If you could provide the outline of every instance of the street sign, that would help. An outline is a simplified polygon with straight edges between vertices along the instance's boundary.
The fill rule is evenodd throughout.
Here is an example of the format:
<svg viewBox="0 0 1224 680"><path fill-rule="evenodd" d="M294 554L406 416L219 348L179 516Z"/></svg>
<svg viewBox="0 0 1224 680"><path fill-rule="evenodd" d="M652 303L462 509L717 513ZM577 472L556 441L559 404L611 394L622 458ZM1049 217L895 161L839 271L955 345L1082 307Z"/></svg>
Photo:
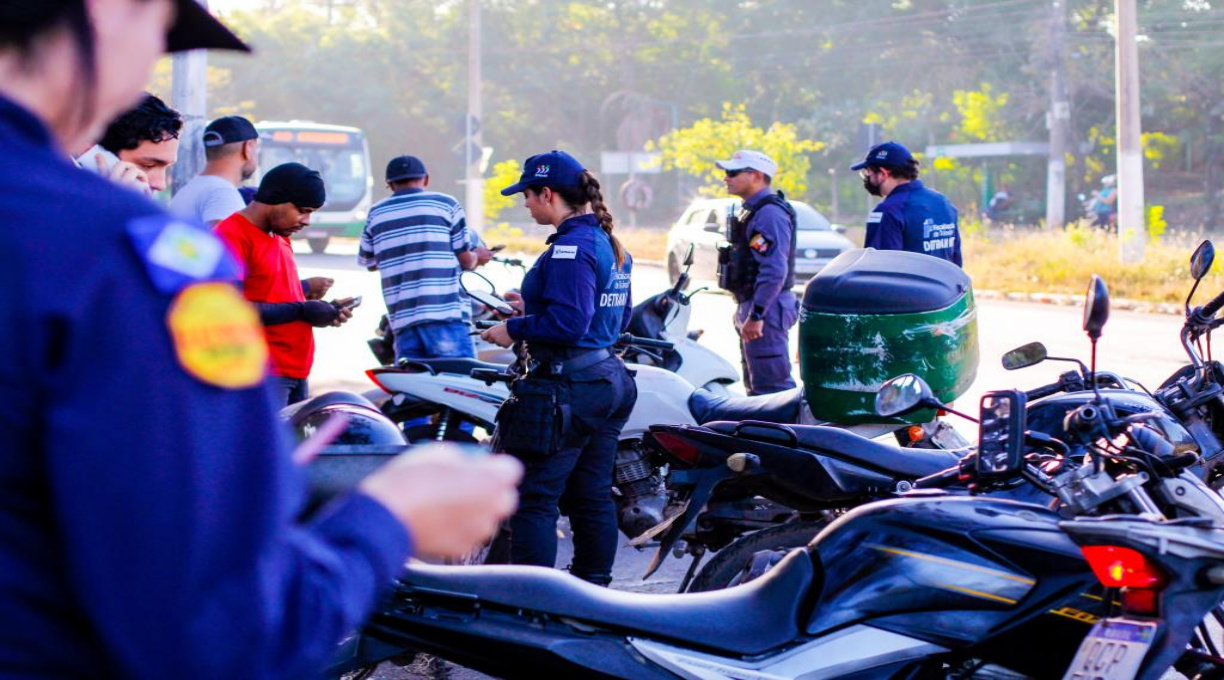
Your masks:
<svg viewBox="0 0 1224 680"><path fill-rule="evenodd" d="M602 151L601 156L601 174L631 174L632 167L632 174L661 174L661 154L657 152Z"/></svg>
<svg viewBox="0 0 1224 680"><path fill-rule="evenodd" d="M940 157L957 158L1020 156L1046 156L1049 152L1049 145L1045 142L997 142L989 143L946 145L927 146L925 152L928 158L935 158Z"/></svg>

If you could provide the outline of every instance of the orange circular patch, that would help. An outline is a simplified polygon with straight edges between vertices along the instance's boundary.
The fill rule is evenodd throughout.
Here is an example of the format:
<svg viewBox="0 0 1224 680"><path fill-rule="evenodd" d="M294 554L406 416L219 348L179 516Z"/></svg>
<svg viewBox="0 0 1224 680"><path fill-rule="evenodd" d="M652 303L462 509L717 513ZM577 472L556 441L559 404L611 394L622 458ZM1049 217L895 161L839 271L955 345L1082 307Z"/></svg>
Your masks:
<svg viewBox="0 0 1224 680"><path fill-rule="evenodd" d="M180 364L188 373L204 382L224 388L243 388L255 386L263 379L268 360L268 352L257 313L232 285L213 282L193 285L181 291L172 304L167 319Z"/></svg>

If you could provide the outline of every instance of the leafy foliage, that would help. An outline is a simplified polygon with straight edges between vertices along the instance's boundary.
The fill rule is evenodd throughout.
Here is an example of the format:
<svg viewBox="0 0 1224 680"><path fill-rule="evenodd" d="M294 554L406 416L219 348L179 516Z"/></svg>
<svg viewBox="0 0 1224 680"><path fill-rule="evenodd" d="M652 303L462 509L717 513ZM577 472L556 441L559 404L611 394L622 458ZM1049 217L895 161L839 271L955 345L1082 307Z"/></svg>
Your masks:
<svg viewBox="0 0 1224 680"><path fill-rule="evenodd" d="M755 126L746 112L746 106L725 103L720 120L707 118L696 121L693 125L664 135L657 143L665 170L678 169L703 180L698 192L708 196L725 195L725 187L722 181L723 173L715 164L716 160L728 159L737 149L752 149L764 152L778 164L778 174L773 179L773 186L796 198L803 198L807 188L807 174L810 168L810 160L806 153L817 151L824 147L824 143L799 138L794 125L774 122L767 130Z"/></svg>

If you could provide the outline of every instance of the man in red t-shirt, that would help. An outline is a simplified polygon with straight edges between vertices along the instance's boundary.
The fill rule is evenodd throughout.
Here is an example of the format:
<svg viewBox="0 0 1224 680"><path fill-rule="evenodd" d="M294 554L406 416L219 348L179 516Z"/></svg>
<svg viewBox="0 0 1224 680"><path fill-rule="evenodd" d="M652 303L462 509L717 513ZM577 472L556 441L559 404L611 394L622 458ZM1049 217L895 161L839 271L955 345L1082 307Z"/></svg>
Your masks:
<svg viewBox="0 0 1224 680"><path fill-rule="evenodd" d="M252 202L244 209L217 224L214 231L226 244L244 269L242 284L245 297L258 308L270 351L272 373L276 377L277 393L287 406L308 397L308 379L314 356L313 327L339 326L351 317L350 298L328 302L319 299L331 286L333 280L320 277L300 281L289 237L309 224L310 215L325 203L324 184L318 172L298 163L286 163L271 169L264 176Z"/></svg>

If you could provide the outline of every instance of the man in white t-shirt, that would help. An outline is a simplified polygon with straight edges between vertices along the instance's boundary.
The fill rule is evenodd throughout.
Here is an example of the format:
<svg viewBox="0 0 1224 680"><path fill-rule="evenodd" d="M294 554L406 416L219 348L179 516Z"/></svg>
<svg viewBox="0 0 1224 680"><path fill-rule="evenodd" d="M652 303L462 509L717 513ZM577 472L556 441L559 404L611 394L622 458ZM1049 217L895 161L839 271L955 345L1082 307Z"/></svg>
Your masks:
<svg viewBox="0 0 1224 680"><path fill-rule="evenodd" d="M240 116L226 116L213 121L205 128L203 139L205 149L206 165L202 173L185 184L173 197L169 206L171 212L182 218L192 218L211 227L247 206L238 189L242 182L253 175L257 167L258 133L252 123Z"/></svg>

